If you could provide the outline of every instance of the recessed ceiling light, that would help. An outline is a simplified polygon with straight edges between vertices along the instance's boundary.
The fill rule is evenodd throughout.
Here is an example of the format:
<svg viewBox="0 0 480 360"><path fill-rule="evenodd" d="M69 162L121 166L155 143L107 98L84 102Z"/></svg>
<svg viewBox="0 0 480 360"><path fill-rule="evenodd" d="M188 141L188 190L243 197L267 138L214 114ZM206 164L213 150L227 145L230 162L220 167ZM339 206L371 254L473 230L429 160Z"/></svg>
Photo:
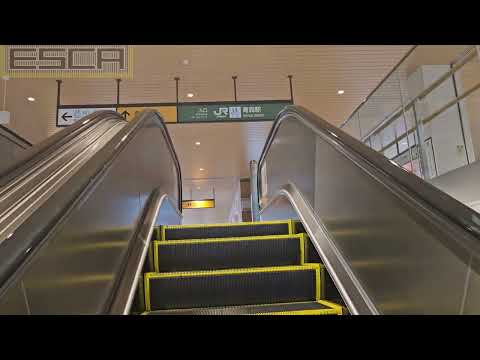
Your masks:
<svg viewBox="0 0 480 360"><path fill-rule="evenodd" d="M204 168L201 168L198 170L203 171L204 171Z"/></svg>
<svg viewBox="0 0 480 360"><path fill-rule="evenodd" d="M201 144L198 140L196 143L195 141L195 145L199 146Z"/></svg>
<svg viewBox="0 0 480 360"><path fill-rule="evenodd" d="M341 95L342 93L343 95L345 91L343 90L338 90L338 92L337 93Z"/></svg>
<svg viewBox="0 0 480 360"><path fill-rule="evenodd" d="M27 100L31 102L35 101L35 98L31 97L27 97Z"/></svg>
<svg viewBox="0 0 480 360"><path fill-rule="evenodd" d="M187 97L191 98L195 95L193 93L189 93L188 92Z"/></svg>
<svg viewBox="0 0 480 360"><path fill-rule="evenodd" d="M184 65L188 65L189 64L189 60L187 59L185 59L182 61Z"/></svg>

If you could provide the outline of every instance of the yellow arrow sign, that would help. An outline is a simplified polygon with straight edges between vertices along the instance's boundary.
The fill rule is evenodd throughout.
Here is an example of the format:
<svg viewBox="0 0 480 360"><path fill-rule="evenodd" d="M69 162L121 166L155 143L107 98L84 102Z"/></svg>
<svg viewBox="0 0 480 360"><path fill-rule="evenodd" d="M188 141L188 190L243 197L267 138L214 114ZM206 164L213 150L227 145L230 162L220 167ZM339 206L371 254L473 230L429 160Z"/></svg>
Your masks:
<svg viewBox="0 0 480 360"><path fill-rule="evenodd" d="M177 110L176 106L157 106L135 107L118 107L117 112L119 113L128 121L132 120L135 117L136 113L145 110L153 110L159 112L166 123L173 123L177 122Z"/></svg>

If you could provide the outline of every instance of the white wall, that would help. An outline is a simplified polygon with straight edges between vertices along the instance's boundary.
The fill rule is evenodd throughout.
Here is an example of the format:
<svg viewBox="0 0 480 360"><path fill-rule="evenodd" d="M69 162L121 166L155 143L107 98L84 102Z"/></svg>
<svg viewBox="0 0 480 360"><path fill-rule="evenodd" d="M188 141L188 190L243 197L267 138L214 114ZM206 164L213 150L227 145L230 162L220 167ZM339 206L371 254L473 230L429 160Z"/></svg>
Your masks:
<svg viewBox="0 0 480 360"><path fill-rule="evenodd" d="M187 209L183 210L183 224L202 224L217 223L236 222L241 221L241 214L240 183L240 179L236 177L227 177L229 178L211 179L187 179L183 181L183 200L199 200L213 197L213 188L215 192L215 208L209 209Z"/></svg>

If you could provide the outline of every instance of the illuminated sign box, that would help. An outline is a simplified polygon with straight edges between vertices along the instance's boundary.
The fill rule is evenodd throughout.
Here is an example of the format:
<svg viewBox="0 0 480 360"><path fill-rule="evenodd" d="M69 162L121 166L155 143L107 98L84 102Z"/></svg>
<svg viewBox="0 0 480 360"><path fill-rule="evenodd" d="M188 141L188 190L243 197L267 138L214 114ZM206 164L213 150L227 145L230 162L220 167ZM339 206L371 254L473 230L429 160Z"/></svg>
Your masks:
<svg viewBox="0 0 480 360"><path fill-rule="evenodd" d="M183 200L182 203L182 208L185 209L197 209L210 208L214 208L215 206L215 199L206 199L202 200Z"/></svg>

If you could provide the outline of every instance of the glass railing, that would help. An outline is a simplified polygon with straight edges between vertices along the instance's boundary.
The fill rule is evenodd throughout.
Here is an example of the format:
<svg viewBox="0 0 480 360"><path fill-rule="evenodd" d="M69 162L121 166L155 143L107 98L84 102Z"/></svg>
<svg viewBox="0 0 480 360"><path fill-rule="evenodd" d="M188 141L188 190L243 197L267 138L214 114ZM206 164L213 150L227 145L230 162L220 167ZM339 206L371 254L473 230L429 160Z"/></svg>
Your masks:
<svg viewBox="0 0 480 360"><path fill-rule="evenodd" d="M413 47L401 61L370 95L341 126L344 131L368 145L405 169L428 181L475 162L480 156L480 74L479 51L477 46L469 45L446 46L442 45L423 45Z"/></svg>

